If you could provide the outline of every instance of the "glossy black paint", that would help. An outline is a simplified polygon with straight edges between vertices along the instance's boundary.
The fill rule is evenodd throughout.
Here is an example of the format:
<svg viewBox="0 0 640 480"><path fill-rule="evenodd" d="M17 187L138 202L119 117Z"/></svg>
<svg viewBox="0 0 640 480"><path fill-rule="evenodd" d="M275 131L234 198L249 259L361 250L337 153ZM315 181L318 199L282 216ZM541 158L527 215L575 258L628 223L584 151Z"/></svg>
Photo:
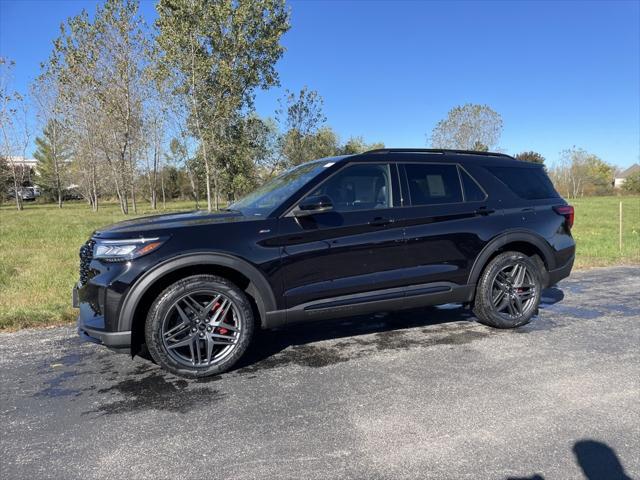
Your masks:
<svg viewBox="0 0 640 480"><path fill-rule="evenodd" d="M513 160L508 156L445 151L382 150L337 159L266 218L245 216L237 212L208 213L201 211L155 216L118 223L95 232L93 239L168 237L166 243L153 253L125 263L107 263L93 259L90 264L92 278L77 290L80 332L112 347L128 347L144 323L146 311L139 311L147 292L169 274L196 268L200 271L235 272L246 281L243 287L255 301L263 326L268 327L296 320L326 318L337 314L399 308L408 305L472 301L477 276L488 259L498 250L516 242L529 253L538 253L555 282L570 273L576 246L563 218L552 210L552 206L566 203L560 198L529 200L519 198L485 168L491 166L509 165L525 169L541 167ZM391 176L391 207L338 213L334 211L296 217L293 211L302 198L327 179L348 165L358 163L389 164ZM403 165L414 162L449 163L469 173L487 193L486 200L412 207Z"/></svg>

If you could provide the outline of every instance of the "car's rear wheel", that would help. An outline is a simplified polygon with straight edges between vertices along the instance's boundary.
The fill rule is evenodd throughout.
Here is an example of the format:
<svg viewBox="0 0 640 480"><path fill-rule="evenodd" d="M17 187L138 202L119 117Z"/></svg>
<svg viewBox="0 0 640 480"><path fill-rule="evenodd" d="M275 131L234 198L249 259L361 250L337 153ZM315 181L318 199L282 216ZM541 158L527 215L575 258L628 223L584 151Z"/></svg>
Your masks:
<svg viewBox="0 0 640 480"><path fill-rule="evenodd" d="M231 282L221 277L210 275L197 275L180 280L163 291L153 304L147 316L145 334L147 346L153 359L167 370L179 375L190 377L204 377L224 372L233 366L244 353L251 340L254 329L254 321L251 305L244 292Z"/></svg>
<svg viewBox="0 0 640 480"><path fill-rule="evenodd" d="M521 252L509 251L500 254L493 258L485 268L478 282L474 307L474 312L481 323L498 328L514 328L527 324L536 313L539 305L542 286L542 273L538 264L529 257Z"/></svg>

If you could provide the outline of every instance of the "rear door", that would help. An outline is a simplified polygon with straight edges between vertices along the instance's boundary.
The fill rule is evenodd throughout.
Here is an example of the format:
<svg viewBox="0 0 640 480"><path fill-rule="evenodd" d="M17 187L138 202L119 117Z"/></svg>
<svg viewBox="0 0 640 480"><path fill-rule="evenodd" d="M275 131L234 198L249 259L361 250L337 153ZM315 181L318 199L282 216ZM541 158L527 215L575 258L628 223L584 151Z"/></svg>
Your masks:
<svg viewBox="0 0 640 480"><path fill-rule="evenodd" d="M405 227L406 251L402 267L397 276L397 285L418 285L436 282L451 282L465 285L473 262L486 242L485 231L495 212L488 206L486 193L464 168L455 163L408 162L399 164L405 207L401 209L399 223Z"/></svg>
<svg viewBox="0 0 640 480"><path fill-rule="evenodd" d="M280 219L279 236L283 242L282 271L286 307L291 308L304 303L345 295L367 292L381 288L381 272L398 267L404 254L402 228L397 225L399 198L399 185L395 170L387 163L349 163L307 194L307 196L326 195L332 199L333 211L301 217L296 217L290 213Z"/></svg>

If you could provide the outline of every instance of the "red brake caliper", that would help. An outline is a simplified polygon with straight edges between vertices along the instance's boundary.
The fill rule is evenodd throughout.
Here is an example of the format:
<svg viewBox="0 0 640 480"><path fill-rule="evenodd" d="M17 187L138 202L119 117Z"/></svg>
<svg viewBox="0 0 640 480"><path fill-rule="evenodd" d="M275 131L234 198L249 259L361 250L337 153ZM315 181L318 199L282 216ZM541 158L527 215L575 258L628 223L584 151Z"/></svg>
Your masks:
<svg viewBox="0 0 640 480"><path fill-rule="evenodd" d="M228 333L228 329L221 327L217 327L217 332L220 334L224 335ZM220 307L220 303L219 302L215 302L217 303L212 307L211 312L213 313Z"/></svg>

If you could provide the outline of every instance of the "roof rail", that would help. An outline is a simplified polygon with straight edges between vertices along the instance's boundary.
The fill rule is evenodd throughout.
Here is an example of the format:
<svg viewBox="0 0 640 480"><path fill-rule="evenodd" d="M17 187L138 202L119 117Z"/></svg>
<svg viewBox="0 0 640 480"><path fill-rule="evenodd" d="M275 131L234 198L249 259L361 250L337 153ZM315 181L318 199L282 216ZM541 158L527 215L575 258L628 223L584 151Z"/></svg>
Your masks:
<svg viewBox="0 0 640 480"><path fill-rule="evenodd" d="M411 148L382 148L368 151L363 153L385 154L386 153L403 153L448 154L459 154L480 155L500 157L513 159L513 157L507 154L492 152L487 152L466 150L446 149Z"/></svg>

